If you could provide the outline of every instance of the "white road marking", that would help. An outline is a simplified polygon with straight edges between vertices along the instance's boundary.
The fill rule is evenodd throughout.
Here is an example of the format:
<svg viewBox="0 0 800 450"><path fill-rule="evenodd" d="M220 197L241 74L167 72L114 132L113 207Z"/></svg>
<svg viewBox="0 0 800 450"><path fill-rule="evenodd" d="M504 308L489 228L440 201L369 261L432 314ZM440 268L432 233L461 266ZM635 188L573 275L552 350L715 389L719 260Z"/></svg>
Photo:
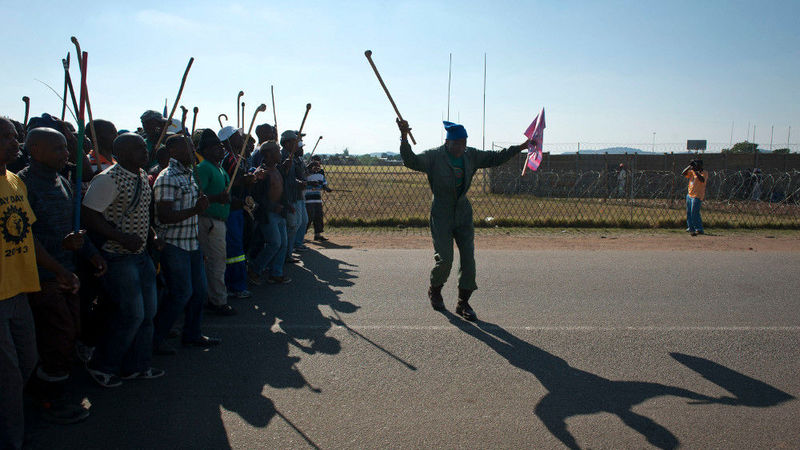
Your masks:
<svg viewBox="0 0 800 450"><path fill-rule="evenodd" d="M660 332L705 331L751 332L766 331L777 331L800 332L800 326L626 326L605 327L601 326L510 326L484 325L479 328L490 329L503 329L511 331L578 331L593 332L604 331L608 332L629 331L639 331L643 332L652 331ZM421 325L350 325L346 327L338 325L293 324L289 325L284 324L277 325L262 323L264 324L204 324L202 328L217 329L262 329L269 328L292 329L321 329L344 330L348 328L356 330L417 331L461 331L458 327L451 325L433 325L429 326Z"/></svg>

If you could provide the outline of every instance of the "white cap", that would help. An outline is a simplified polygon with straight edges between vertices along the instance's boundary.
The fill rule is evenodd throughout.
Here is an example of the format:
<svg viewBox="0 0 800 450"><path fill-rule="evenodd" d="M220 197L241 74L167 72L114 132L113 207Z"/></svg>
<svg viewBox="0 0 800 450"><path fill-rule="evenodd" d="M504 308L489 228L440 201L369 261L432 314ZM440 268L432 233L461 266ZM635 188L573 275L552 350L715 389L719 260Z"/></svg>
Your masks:
<svg viewBox="0 0 800 450"><path fill-rule="evenodd" d="M217 134L220 141L224 141L228 139L233 135L237 133L239 130L231 126L227 126L223 128L222 128Z"/></svg>

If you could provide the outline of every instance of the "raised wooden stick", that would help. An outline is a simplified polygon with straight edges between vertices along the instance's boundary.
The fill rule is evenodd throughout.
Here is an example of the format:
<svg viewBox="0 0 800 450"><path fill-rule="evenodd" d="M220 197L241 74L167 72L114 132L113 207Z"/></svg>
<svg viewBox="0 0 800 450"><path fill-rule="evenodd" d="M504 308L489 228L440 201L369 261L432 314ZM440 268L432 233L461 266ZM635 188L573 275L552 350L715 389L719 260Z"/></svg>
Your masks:
<svg viewBox="0 0 800 450"><path fill-rule="evenodd" d="M182 105L180 107L182 111L181 124L181 128L180 133L185 135L187 134L186 121L186 120L188 116L188 109Z"/></svg>
<svg viewBox="0 0 800 450"><path fill-rule="evenodd" d="M305 113L301 123L301 125L297 133L297 139L299 140L301 137L302 131L308 115L311 108L311 104L307 102Z"/></svg>
<svg viewBox="0 0 800 450"><path fill-rule="evenodd" d="M23 95L22 100L25 104L24 123L23 121L24 128L28 129L27 128L27 125L29 116L30 106L30 100L28 96L24 96Z"/></svg>
<svg viewBox="0 0 800 450"><path fill-rule="evenodd" d="M163 127L160 135L153 148L153 152L157 151L166 133L168 126L171 122L174 114L178 106L179 101L182 94L188 74L195 58L191 57L185 70L176 99L168 118L166 123Z"/></svg>
<svg viewBox="0 0 800 450"><path fill-rule="evenodd" d="M377 77L391 104L394 109L399 120L404 120L398 109L381 76L379 73L377 68L373 61L371 56L372 54L371 50L366 50L365 55L374 72ZM416 142L410 130L408 134L412 141L416 146Z"/></svg>
<svg viewBox="0 0 800 450"><path fill-rule="evenodd" d="M310 153L309 157L313 155L320 141L323 137L324 136L319 136L319 137L313 148L311 153Z"/></svg>
<svg viewBox="0 0 800 450"><path fill-rule="evenodd" d="M238 128L242 128L242 130L244 126L245 108L245 102L241 102L241 115L242 119L241 124Z"/></svg>
<svg viewBox="0 0 800 450"><path fill-rule="evenodd" d="M224 126L221 119L224 116L226 121L229 120L226 114L223 113L218 115L218 121L220 125L220 128L224 128ZM238 107L237 110L238 112Z"/></svg>
<svg viewBox="0 0 800 450"><path fill-rule="evenodd" d="M271 85L271 93L273 110L274 124L276 140L277 141L279 140L278 135L277 118L276 113L275 102L274 91L274 87L275 86Z"/></svg>
<svg viewBox="0 0 800 450"><path fill-rule="evenodd" d="M192 129L191 134L193 135L195 131L196 120L198 112L199 112L199 108L195 106L193 109L193 116Z"/></svg>
<svg viewBox="0 0 800 450"><path fill-rule="evenodd" d="M67 78L65 74L62 102L61 122L65 120L65 114L67 106L67 92L68 94ZM69 71L70 57L69 51L66 59L62 59L62 63L64 67L65 71Z"/></svg>
<svg viewBox="0 0 800 450"><path fill-rule="evenodd" d="M260 112L265 111L267 107L265 104L261 104L256 110L253 115L247 134L244 138L243 144L235 167L229 183L225 191L229 193L231 189L241 164L242 159L253 129L256 117Z"/></svg>
<svg viewBox="0 0 800 450"><path fill-rule="evenodd" d="M244 126L244 124L239 125L239 123L244 121L244 113L242 113L242 118L240 122L239 118L239 104L242 100L242 96L244 95L244 91L239 91L239 93L236 97L236 128L240 128ZM225 120L228 120L228 117L226 115Z"/></svg>
<svg viewBox="0 0 800 450"><path fill-rule="evenodd" d="M87 109L89 120L89 124L94 142L93 144L97 149L97 135L93 119L92 111L89 97L88 88L85 93L86 111ZM77 55L79 55L78 60L80 70L83 77L85 77L85 69L83 66L81 55L82 55L80 44L75 36L71 36L71 40L76 48ZM101 167L100 158L96 157L96 171L100 173Z"/></svg>

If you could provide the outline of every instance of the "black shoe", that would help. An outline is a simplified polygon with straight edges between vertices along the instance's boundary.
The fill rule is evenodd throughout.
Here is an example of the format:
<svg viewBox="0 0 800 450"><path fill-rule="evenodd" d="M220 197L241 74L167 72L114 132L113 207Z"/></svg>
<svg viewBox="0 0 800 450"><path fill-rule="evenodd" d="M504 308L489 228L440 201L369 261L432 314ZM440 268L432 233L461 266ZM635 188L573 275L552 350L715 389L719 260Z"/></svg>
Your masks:
<svg viewBox="0 0 800 450"><path fill-rule="evenodd" d="M296 258L292 257L290 257L286 259L285 262L291 264L296 264L300 262L300 260Z"/></svg>
<svg viewBox="0 0 800 450"><path fill-rule="evenodd" d="M472 309L467 301L462 300L457 303L455 312L466 320L471 321L476 321L477 319L476 313Z"/></svg>
<svg viewBox="0 0 800 450"><path fill-rule="evenodd" d="M446 309L443 298L441 293L443 286L436 287L432 286L429 289L428 294L432 308L438 311L442 311Z"/></svg>
<svg viewBox="0 0 800 450"><path fill-rule="evenodd" d="M199 338L195 340L191 341L183 341L182 344L186 347L190 347L192 346L204 348L208 348L219 345L221 343L221 339L209 337L204 335Z"/></svg>
<svg viewBox="0 0 800 450"><path fill-rule="evenodd" d="M225 316L229 316L236 315L237 311L233 307L228 304L223 305L219 305L207 304L205 307L213 313L217 315Z"/></svg>

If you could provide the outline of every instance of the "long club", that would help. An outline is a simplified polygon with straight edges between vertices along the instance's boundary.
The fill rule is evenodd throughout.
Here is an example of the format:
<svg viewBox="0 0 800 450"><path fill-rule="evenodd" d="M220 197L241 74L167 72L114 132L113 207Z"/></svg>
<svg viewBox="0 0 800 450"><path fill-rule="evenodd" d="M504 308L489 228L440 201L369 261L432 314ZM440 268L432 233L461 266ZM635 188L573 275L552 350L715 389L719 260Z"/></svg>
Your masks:
<svg viewBox="0 0 800 450"><path fill-rule="evenodd" d="M157 151L166 133L168 126L171 122L181 97L189 71L194 61L194 57L191 57L185 70L176 99L171 111L167 120L167 124L162 127L161 133L153 148L155 152Z"/></svg>
<svg viewBox="0 0 800 450"><path fill-rule="evenodd" d="M265 111L267 107L265 104L261 104L255 111L254 113L246 136L244 136L244 141L241 149L239 155L238 159L229 183L226 189L226 192L230 192L231 189L236 177L238 170L241 165L241 161L242 159L253 129L256 117L259 113Z"/></svg>
<svg viewBox="0 0 800 450"><path fill-rule="evenodd" d="M372 50L366 50L365 55L374 72L387 96L391 104L394 109L399 120L404 120L397 107L382 78L377 68L372 59ZM411 139L412 143L417 144L410 130L408 134Z"/></svg>
<svg viewBox="0 0 800 450"><path fill-rule="evenodd" d="M85 95L86 109L88 113L89 120L89 124L94 142L93 143L96 148L98 139L94 123L89 94L87 88ZM83 76L85 77L85 69L81 60L80 56L82 53L80 45L76 37L72 35L71 40L76 48L77 55L79 55L78 61L80 70ZM101 165L99 157L96 160L96 166L97 172L101 172Z"/></svg>

